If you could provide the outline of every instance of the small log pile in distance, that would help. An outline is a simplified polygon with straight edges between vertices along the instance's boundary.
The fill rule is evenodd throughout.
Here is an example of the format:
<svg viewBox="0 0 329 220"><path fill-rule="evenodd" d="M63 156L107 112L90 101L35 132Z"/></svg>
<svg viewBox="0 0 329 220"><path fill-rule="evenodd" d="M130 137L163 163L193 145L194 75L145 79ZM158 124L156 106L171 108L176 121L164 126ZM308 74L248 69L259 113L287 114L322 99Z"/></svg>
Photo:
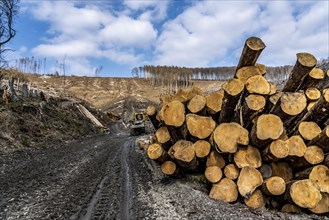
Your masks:
<svg viewBox="0 0 329 220"><path fill-rule="evenodd" d="M177 91L177 94L167 94L160 97L161 104L157 106L151 106L147 107L147 113L155 129L155 135L147 151L149 158L159 163L164 174L178 178L187 173L204 173L209 189L210 198L230 203L241 201L251 208L265 207L286 212L298 212L302 210L318 214L329 213L329 94L328 73L316 67L317 61L313 55L306 53L298 53L296 62L282 91L276 91L276 85L269 83L265 78L266 66L255 63L265 46L261 39L252 37L246 40L234 78L224 83L220 89L207 94L195 87Z"/></svg>

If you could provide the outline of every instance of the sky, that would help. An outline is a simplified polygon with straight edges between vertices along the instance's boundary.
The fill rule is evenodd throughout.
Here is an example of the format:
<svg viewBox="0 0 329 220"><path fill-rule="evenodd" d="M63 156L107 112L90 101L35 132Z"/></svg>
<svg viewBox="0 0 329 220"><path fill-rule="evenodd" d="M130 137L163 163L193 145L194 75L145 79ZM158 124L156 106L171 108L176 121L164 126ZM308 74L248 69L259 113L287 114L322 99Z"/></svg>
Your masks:
<svg viewBox="0 0 329 220"><path fill-rule="evenodd" d="M15 60L21 57L33 57L37 59L46 59L46 73L63 72L59 67L65 60L66 74L80 76L95 76L95 68L103 67L100 76L109 77L132 77L131 71L133 67L148 65L161 65L193 67L235 66L238 62L245 40L252 36L260 37L266 45L258 61L268 66L294 65L296 61L296 54L300 52L307 52L312 54L318 59L329 57L329 0L300 0L296 1L280 0L257 1L237 0L226 1L220 0L193 1L181 0L113 0L101 1L93 0L75 1L55 0L51 1L37 0L21 0L19 16L14 24L18 34L7 46L16 51L6 55L11 65L15 65Z"/></svg>

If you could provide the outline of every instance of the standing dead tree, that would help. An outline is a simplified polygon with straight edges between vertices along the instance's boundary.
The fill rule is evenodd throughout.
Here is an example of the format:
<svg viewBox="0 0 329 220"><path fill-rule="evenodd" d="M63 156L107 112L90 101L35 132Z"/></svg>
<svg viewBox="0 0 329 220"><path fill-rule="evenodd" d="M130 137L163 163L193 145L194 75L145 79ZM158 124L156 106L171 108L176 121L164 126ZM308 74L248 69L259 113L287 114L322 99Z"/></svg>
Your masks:
<svg viewBox="0 0 329 220"><path fill-rule="evenodd" d="M13 26L14 22L14 18L15 18L18 12L18 8L19 0L1 0L0 3L0 68L5 66L6 65L6 61L3 55L6 52L11 49L9 49L4 47L16 34L16 32Z"/></svg>

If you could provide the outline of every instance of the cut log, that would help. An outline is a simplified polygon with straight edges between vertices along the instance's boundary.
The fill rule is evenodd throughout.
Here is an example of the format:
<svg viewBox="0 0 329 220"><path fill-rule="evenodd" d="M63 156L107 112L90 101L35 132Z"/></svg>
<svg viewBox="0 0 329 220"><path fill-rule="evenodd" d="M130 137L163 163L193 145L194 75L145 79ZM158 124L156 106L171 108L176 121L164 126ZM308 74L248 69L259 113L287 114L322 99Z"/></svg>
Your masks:
<svg viewBox="0 0 329 220"><path fill-rule="evenodd" d="M271 177L272 175L272 170L270 165L263 163L261 167L259 169L260 173L261 172L263 179L266 179Z"/></svg>
<svg viewBox="0 0 329 220"><path fill-rule="evenodd" d="M314 208L310 208L309 210L314 213L318 214L322 214L327 213L329 212L329 194L327 193L321 193L322 197L322 198L319 202Z"/></svg>
<svg viewBox="0 0 329 220"><path fill-rule="evenodd" d="M264 64L256 63L255 65L259 70L261 73L261 75L265 75L266 73L266 66Z"/></svg>
<svg viewBox="0 0 329 220"><path fill-rule="evenodd" d="M166 105L167 104L172 101L173 94L162 94L162 96L161 94L159 98L160 102L160 106Z"/></svg>
<svg viewBox="0 0 329 220"><path fill-rule="evenodd" d="M313 139L318 136L321 132L321 129L315 122L309 121L310 122L304 121L300 123L298 127L298 133L302 136L304 140L309 141Z"/></svg>
<svg viewBox="0 0 329 220"><path fill-rule="evenodd" d="M222 107L219 118L219 122L221 123L226 122L230 122L231 118L233 117L233 113L235 110L237 103L238 103L244 89L244 85L242 81L238 79L230 79L229 81L225 83L222 87L224 91L224 95L222 103Z"/></svg>
<svg viewBox="0 0 329 220"><path fill-rule="evenodd" d="M183 104L179 101L173 101L163 106L161 112L162 110L162 118L165 124L169 126L179 127L182 126L185 121L185 108Z"/></svg>
<svg viewBox="0 0 329 220"><path fill-rule="evenodd" d="M147 154L148 152L148 157L153 160L161 164L170 158L167 152L163 149L161 145L154 143L156 144L152 144L148 147Z"/></svg>
<svg viewBox="0 0 329 220"><path fill-rule="evenodd" d="M269 113L276 104L281 97L283 93L282 92L278 92L272 95L268 96L267 95L267 100L265 108L263 112L265 113Z"/></svg>
<svg viewBox="0 0 329 220"><path fill-rule="evenodd" d="M285 127L287 127L292 123L295 118L305 110L306 110L307 104L307 100L305 95L301 92L297 92L291 93L287 92L285 93L284 93L276 104L271 111L271 114L274 114L280 117Z"/></svg>
<svg viewBox="0 0 329 220"><path fill-rule="evenodd" d="M289 148L289 156L303 157L306 151L307 146L306 145L302 138L298 135L293 135L295 136L290 137L286 142Z"/></svg>
<svg viewBox="0 0 329 220"><path fill-rule="evenodd" d="M305 94L307 98L310 102L316 101L321 97L321 93L320 90L314 87L309 87L311 88L307 88L307 91L306 89Z"/></svg>
<svg viewBox="0 0 329 220"><path fill-rule="evenodd" d="M241 196L246 197L244 198L249 198L251 195L255 190L255 189L263 183L263 179L261 174L257 169L249 167L245 167L241 169L240 174L237 181L238 190Z"/></svg>
<svg viewBox="0 0 329 220"><path fill-rule="evenodd" d="M308 144L309 146L311 145L315 145L321 148L323 148L322 149L324 153L328 153L329 151L329 126L326 126L319 135L311 140Z"/></svg>
<svg viewBox="0 0 329 220"><path fill-rule="evenodd" d="M262 153L262 157L264 161L277 161L280 159L286 158L289 154L289 147L286 141L278 139L278 140L273 141L270 145L266 147L264 151Z"/></svg>
<svg viewBox="0 0 329 220"><path fill-rule="evenodd" d="M284 130L283 124L281 120L278 116L271 114L264 114L259 117L258 118L252 129L251 134L251 145L257 148L261 148L266 146L272 141L277 139L283 134Z"/></svg>
<svg viewBox="0 0 329 220"><path fill-rule="evenodd" d="M187 106L188 110L192 113L194 114L205 115L206 98L204 96L196 95L190 100Z"/></svg>
<svg viewBox="0 0 329 220"><path fill-rule="evenodd" d="M324 89L329 88L329 68L326 72L324 79L319 83L318 88L320 89Z"/></svg>
<svg viewBox="0 0 329 220"><path fill-rule="evenodd" d="M221 124L214 130L212 139L214 143L213 143L215 147L218 152L222 152L235 153L237 150L238 144L244 145L248 145L249 143L248 130L244 128L240 125L238 123L232 122L230 123L223 123Z"/></svg>
<svg viewBox="0 0 329 220"><path fill-rule="evenodd" d="M234 154L234 161L238 168L248 167L257 168L261 167L262 163L262 159L260 153L258 149L251 146L247 146L249 147L239 147L239 148Z"/></svg>
<svg viewBox="0 0 329 220"><path fill-rule="evenodd" d="M282 91L285 92L296 92L299 86L316 65L317 64L317 60L313 55L306 53L298 53L297 56L297 60L290 74L289 78L286 83Z"/></svg>
<svg viewBox="0 0 329 220"><path fill-rule="evenodd" d="M171 150L169 151L176 160L178 165L185 171L195 171L197 168L197 162L195 152L195 150L192 142L184 140L179 140L173 145Z"/></svg>
<svg viewBox="0 0 329 220"><path fill-rule="evenodd" d="M281 212L289 213L293 213L294 214L299 213L301 212L301 208L293 204L287 204L283 205L283 206L281 210Z"/></svg>
<svg viewBox="0 0 329 220"><path fill-rule="evenodd" d="M207 114L208 114L215 117L214 118L216 121L219 116L219 112L221 111L222 107L222 103L224 95L224 91L222 88L221 90L214 92L213 92L206 96L206 102Z"/></svg>
<svg viewBox="0 0 329 220"><path fill-rule="evenodd" d="M206 168L205 173L205 178L211 183L218 183L222 178L223 174L221 168L220 168L217 166L210 166Z"/></svg>
<svg viewBox="0 0 329 220"><path fill-rule="evenodd" d="M287 184L286 188L285 199L286 197L288 201L293 201L294 203L302 208L314 208L319 203L322 198L322 196L318 188L318 187L314 181L309 179L305 179L303 180L293 181Z"/></svg>
<svg viewBox="0 0 329 220"><path fill-rule="evenodd" d="M254 94L267 95L271 92L271 87L267 80L262 76L261 75L257 75L249 78L246 82L246 89L250 94Z"/></svg>
<svg viewBox="0 0 329 220"><path fill-rule="evenodd" d="M286 188L286 184L283 178L282 178L278 176L273 176L269 178L264 180L264 181L261 188L263 192L267 195L272 196L276 196L281 195L285 192Z"/></svg>
<svg viewBox="0 0 329 220"><path fill-rule="evenodd" d="M172 145L171 137L169 132L167 128L168 127L163 126L161 127L160 128L156 130L155 135L155 136L157 140L165 150L168 150Z"/></svg>
<svg viewBox="0 0 329 220"><path fill-rule="evenodd" d="M260 189L256 189L251 195L249 198L244 198L244 203L249 207L255 209L257 209L265 206L266 202L265 198L261 190Z"/></svg>
<svg viewBox="0 0 329 220"><path fill-rule="evenodd" d="M211 146L209 142L204 140L200 140L196 141L193 145L195 149L196 157L202 159L206 158L210 153L211 149Z"/></svg>
<svg viewBox="0 0 329 220"><path fill-rule="evenodd" d="M231 202L235 202L238 198L238 193L237 186L235 182L227 178L223 178L219 183L213 184L209 196L212 199L217 200L229 203Z"/></svg>
<svg viewBox="0 0 329 220"><path fill-rule="evenodd" d="M266 104L266 99L263 97L264 96L251 94L252 95L247 96L241 110L242 112L242 123L241 125L246 128L248 128L251 124L253 119L259 115L264 109Z"/></svg>
<svg viewBox="0 0 329 220"><path fill-rule="evenodd" d="M177 178L182 176L182 174L178 167L173 161L165 161L161 166L161 171L166 175L170 176L175 177Z"/></svg>
<svg viewBox="0 0 329 220"><path fill-rule="evenodd" d="M260 69L256 66L246 66L237 70L236 75L237 78L241 80L245 85L247 81L250 77L258 75L262 76L263 75Z"/></svg>
<svg viewBox="0 0 329 220"><path fill-rule="evenodd" d="M327 166L323 165L315 165L309 175L309 179L313 180L318 186L321 193L322 192L329 193L329 169Z"/></svg>
<svg viewBox="0 0 329 220"><path fill-rule="evenodd" d="M273 95L277 93L277 91L278 93L276 84L269 82L270 86L270 93L267 95Z"/></svg>
<svg viewBox="0 0 329 220"><path fill-rule="evenodd" d="M294 169L298 169L306 167L309 167L313 165L320 164L324 159L324 153L322 149L316 146L311 146L307 147L304 157L296 157L291 160L291 165Z"/></svg>
<svg viewBox="0 0 329 220"><path fill-rule="evenodd" d="M186 116L186 120L187 128L189 132L191 135L200 139L204 139L209 137L215 129L216 125L215 121L210 117L205 117L194 114L187 114Z"/></svg>
<svg viewBox="0 0 329 220"><path fill-rule="evenodd" d="M251 37L246 40L246 41L240 57L240 59L236 69L236 71L243 67L248 66L253 66L255 65L258 58L265 47L266 47L264 43L260 38L255 37Z"/></svg>
<svg viewBox="0 0 329 220"><path fill-rule="evenodd" d="M286 162L282 162L278 161L279 162L274 162L270 163L270 165L272 172L272 176L278 176L282 178L286 183L292 179L293 177L293 171L290 165Z"/></svg>
<svg viewBox="0 0 329 220"><path fill-rule="evenodd" d="M237 179L239 175L239 171L240 171L236 165L234 164L229 164L227 165L226 165L223 172L224 172L224 174L226 177L227 178L232 180L236 180Z"/></svg>
<svg viewBox="0 0 329 220"><path fill-rule="evenodd" d="M156 110L155 106L148 106L146 110L146 113L152 124L154 129L157 130L159 127L160 123L157 119L156 117L157 115L157 108Z"/></svg>
<svg viewBox="0 0 329 220"><path fill-rule="evenodd" d="M329 154L327 155L326 155L324 160L323 163L325 166L329 167Z"/></svg>
<svg viewBox="0 0 329 220"><path fill-rule="evenodd" d="M324 75L325 77L323 70L319 68L313 68L310 72L305 78L303 82L299 87L298 90L306 90L307 88L314 87L318 87L318 85L323 78L324 80Z"/></svg>
<svg viewBox="0 0 329 220"><path fill-rule="evenodd" d="M217 166L221 168L221 169L224 168L225 164L225 161L223 157L215 151L211 151L207 158L206 165L206 167L213 166Z"/></svg>

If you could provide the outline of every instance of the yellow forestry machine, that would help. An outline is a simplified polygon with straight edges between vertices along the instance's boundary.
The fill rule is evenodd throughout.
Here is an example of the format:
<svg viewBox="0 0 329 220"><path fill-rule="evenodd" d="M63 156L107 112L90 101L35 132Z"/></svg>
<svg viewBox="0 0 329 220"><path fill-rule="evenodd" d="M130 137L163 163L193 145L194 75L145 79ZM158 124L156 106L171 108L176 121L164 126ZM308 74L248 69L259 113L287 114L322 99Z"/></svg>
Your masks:
<svg viewBox="0 0 329 220"><path fill-rule="evenodd" d="M145 125L146 117L144 112L135 112L133 118L132 122L131 120L130 132L133 136L142 134L146 133Z"/></svg>

